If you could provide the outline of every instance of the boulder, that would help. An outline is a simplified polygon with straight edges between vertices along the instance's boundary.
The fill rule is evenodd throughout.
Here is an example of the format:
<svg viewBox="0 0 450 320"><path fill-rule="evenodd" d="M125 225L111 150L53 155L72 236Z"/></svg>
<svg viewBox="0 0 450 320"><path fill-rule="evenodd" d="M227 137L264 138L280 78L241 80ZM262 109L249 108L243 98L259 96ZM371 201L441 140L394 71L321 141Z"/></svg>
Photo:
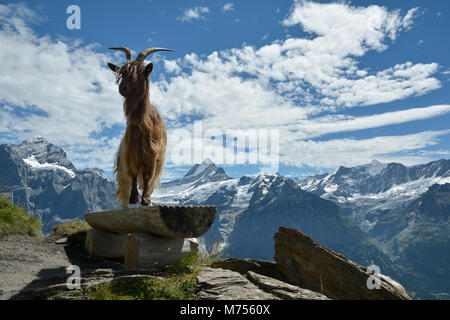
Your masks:
<svg viewBox="0 0 450 320"><path fill-rule="evenodd" d="M324 295L307 289L303 289L298 287L276 279L255 273L255 272L250 271L246 274L246 278L251 282L256 285L261 289L268 293L274 295L283 300L330 300Z"/></svg>
<svg viewBox="0 0 450 320"><path fill-rule="evenodd" d="M386 276L371 275L366 268L347 259L343 256L327 248L322 246L300 231L284 227L280 227L274 237L275 243L275 259L280 270L286 278L288 282L303 288L322 293L332 299L340 299L375 300L379 299L392 300L410 300L403 287Z"/></svg>
<svg viewBox="0 0 450 320"><path fill-rule="evenodd" d="M115 233L147 233L159 236L171 238L194 238L199 237L205 233L211 226L215 218L216 206L150 206L148 207L131 208L125 209L108 211L87 213L84 216L88 224L95 229L99 229Z"/></svg>
<svg viewBox="0 0 450 320"><path fill-rule="evenodd" d="M279 280L249 271L243 275L236 271L229 270L216 267L204 266L197 277L197 295L199 299L204 300L259 300L263 299L268 300L328 300L328 298L322 294L303 289Z"/></svg>
<svg viewBox="0 0 450 320"><path fill-rule="evenodd" d="M276 296L265 292L252 283L242 275L239 273L234 271L218 268L204 267L197 276L197 284L198 290L197 295L199 299L204 300L279 300Z"/></svg>
<svg viewBox="0 0 450 320"><path fill-rule="evenodd" d="M275 262L271 261L261 260L257 260L246 258L227 258L229 259L214 261L210 266L214 268L221 268L230 270L238 272L243 275L247 274L250 270L258 274L283 281L286 281L283 275L277 267Z"/></svg>

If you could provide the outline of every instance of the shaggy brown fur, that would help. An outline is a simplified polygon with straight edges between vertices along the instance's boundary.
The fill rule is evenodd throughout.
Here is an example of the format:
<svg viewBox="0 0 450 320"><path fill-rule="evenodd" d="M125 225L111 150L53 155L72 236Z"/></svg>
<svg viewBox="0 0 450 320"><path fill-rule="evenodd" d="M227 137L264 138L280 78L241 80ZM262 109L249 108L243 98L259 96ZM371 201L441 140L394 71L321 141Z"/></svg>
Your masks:
<svg viewBox="0 0 450 320"><path fill-rule="evenodd" d="M108 64L111 69L116 72L120 93L125 99L123 108L127 121L125 134L121 141L115 162L116 181L118 185L116 196L120 201L122 208L139 201L137 184L142 191L141 205L146 206L151 205L151 195L155 188L159 187L164 164L167 140L166 128L164 122L157 109L150 103L149 76L153 68L151 63L145 66L143 62L130 60L122 66L118 67L112 64Z"/></svg>

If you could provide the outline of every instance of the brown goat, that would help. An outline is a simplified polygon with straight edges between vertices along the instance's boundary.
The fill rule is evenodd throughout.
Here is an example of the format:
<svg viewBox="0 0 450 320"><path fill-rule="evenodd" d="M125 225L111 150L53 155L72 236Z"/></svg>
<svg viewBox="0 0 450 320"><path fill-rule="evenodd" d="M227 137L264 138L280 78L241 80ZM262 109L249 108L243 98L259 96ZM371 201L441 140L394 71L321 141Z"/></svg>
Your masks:
<svg viewBox="0 0 450 320"><path fill-rule="evenodd" d="M119 87L119 93L125 98L123 107L127 123L125 134L121 141L116 157L115 169L118 188L116 196L120 201L122 207L126 207L130 204L138 203L139 197L137 184L142 191L141 205L146 206L151 205L151 195L155 188L159 187L164 164L167 141L167 137L165 124L156 107L150 104L149 76L153 69L153 64L144 65L145 58L152 53L158 51L174 51L169 49L157 48L149 48L140 53L133 62L131 52L127 47L109 48L126 52L127 62L119 67L111 63L107 64L116 74Z"/></svg>

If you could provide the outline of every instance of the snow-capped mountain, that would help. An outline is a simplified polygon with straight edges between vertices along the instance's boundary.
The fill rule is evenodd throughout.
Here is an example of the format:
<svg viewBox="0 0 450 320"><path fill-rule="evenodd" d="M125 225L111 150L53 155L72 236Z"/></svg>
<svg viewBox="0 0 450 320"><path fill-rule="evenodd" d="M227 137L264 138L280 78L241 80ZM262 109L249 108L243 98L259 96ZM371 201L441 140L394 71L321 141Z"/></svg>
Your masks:
<svg viewBox="0 0 450 320"><path fill-rule="evenodd" d="M418 296L431 299L449 295L445 286L440 286L438 290L434 290L442 272L442 259L448 259L448 245L441 246L445 233L448 229L448 208L445 218L447 223L420 218L420 229L414 227L419 220L413 218L418 210L407 211L408 205L423 207L421 199L427 191L448 182L450 161L442 160L408 168L396 163L384 164L375 161L366 165L350 168L341 167L329 174L319 175L295 181L279 175L260 175L255 178L244 176L239 179L230 178L224 171L208 161L195 165L183 178L163 184L152 196L155 203L207 205L217 205L216 221L203 238L211 246L218 240L224 253L229 256L265 259L273 259L273 235L280 225L296 228L304 232L320 243L364 265L373 264L380 266L383 273L390 274ZM428 255L428 262L433 265L432 270L419 264L415 243L426 244L428 252L442 251L442 256L437 257ZM365 223L353 224L339 213L345 213L358 222L368 221L371 226L364 228ZM420 237L425 232L427 236Z"/></svg>
<svg viewBox="0 0 450 320"><path fill-rule="evenodd" d="M416 292L424 292L423 298L432 299L450 299L450 275L448 271L450 263L450 183L445 184L436 184L430 187L423 195L411 202L404 208L394 209L382 216L371 230L368 235L378 242L384 251L390 253L396 264L401 265L411 271L412 276L407 279Z"/></svg>
<svg viewBox="0 0 450 320"><path fill-rule="evenodd" d="M431 271L419 263L417 252L439 252L439 258L448 257L448 185L444 184L450 181L450 160L442 160L409 168L397 163L383 164L375 161L366 165L349 168L341 167L331 173L300 179L291 179L278 175L260 175L255 178L244 176L238 179L229 177L224 170L208 160L192 167L183 178L163 183L152 195L153 204L212 205L217 206L216 220L211 228L203 237L205 246L212 248L218 241L223 253L229 256L272 260L274 255L273 236L280 225L301 230L320 243L363 265L377 264L385 274L390 275L421 296L431 298L449 294L444 287L429 294L439 281L443 271L442 263L435 263L432 256L427 256L428 262L436 267ZM44 232L49 232L52 226L65 220L81 218L85 212L117 208L114 182L98 169L78 170L67 158L63 150L49 143L42 137L25 140L21 145L0 145L0 192L44 221ZM345 215L358 222L354 225Z"/></svg>
<svg viewBox="0 0 450 320"><path fill-rule="evenodd" d="M368 237L358 228L340 215L338 206L330 201L303 190L292 180L277 174L273 175L260 175L255 178L244 176L239 179L230 178L223 170L208 160L194 166L183 178L163 184L153 193L152 198L155 204L212 205L217 206L216 220L211 228L203 237L207 247L212 247L218 242L223 254L238 257L273 260L274 255L273 236L280 226L292 227L301 230L312 237L317 241L366 266L375 260L388 273L395 274L387 256L369 241Z"/></svg>
<svg viewBox="0 0 450 320"><path fill-rule="evenodd" d="M383 164L375 160L369 164L348 168L342 166L330 173L318 175L296 180L300 187L305 190L337 203L342 209L342 213L349 217L365 231L369 231L376 223L379 217L390 210L403 207L427 191L429 187L435 184L444 184L450 182L450 160L444 160L434 161L426 164L407 167L398 163Z"/></svg>
<svg viewBox="0 0 450 320"><path fill-rule="evenodd" d="M84 212L116 208L116 203L114 199L115 185L99 168L79 170L67 159L66 154L62 149L51 144L41 137L36 137L24 141L19 145L0 145L0 193L12 200L16 204L25 208L29 213L39 218L43 223L43 231L48 233L53 225L76 218L81 218Z"/></svg>
<svg viewBox="0 0 450 320"><path fill-rule="evenodd" d="M226 190L230 197L234 196L235 188L238 183L237 180L229 177L222 168L218 168L210 160L206 160L200 164L195 164L186 174L183 178L167 182L163 182L160 187L153 193L152 198L155 204L163 204L198 205L209 204L208 200L220 190ZM217 227L216 234L223 247L227 244L228 237L234 226L234 220L232 217L239 215L240 211L239 207L234 213L222 212L221 208L222 204L218 204L218 210L215 224ZM243 202L245 208L245 201L240 201Z"/></svg>

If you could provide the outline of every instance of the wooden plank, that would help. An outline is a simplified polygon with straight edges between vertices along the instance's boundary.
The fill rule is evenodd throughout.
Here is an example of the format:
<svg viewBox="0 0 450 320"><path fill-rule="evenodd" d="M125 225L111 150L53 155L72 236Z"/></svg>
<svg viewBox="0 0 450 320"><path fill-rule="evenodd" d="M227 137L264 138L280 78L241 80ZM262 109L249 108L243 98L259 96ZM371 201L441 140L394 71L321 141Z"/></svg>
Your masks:
<svg viewBox="0 0 450 320"><path fill-rule="evenodd" d="M198 244L194 239L184 238L168 238L150 235L151 234L130 234L124 246L124 262L126 268L132 270L138 268L150 268L166 266L175 264L185 256L190 253L198 250Z"/></svg>
<svg viewBox="0 0 450 320"><path fill-rule="evenodd" d="M121 234L113 233L102 230L94 229L90 229L87 234L85 242L85 247L91 256L100 256L106 258L123 258L124 254L124 246L128 238L128 234Z"/></svg>
<svg viewBox="0 0 450 320"><path fill-rule="evenodd" d="M172 238L194 238L199 237L205 233L211 226L214 221L216 210L216 206L150 206L148 207L132 208L117 210L87 213L84 216L89 225L96 229L100 229L117 233L149 233L154 235Z"/></svg>

